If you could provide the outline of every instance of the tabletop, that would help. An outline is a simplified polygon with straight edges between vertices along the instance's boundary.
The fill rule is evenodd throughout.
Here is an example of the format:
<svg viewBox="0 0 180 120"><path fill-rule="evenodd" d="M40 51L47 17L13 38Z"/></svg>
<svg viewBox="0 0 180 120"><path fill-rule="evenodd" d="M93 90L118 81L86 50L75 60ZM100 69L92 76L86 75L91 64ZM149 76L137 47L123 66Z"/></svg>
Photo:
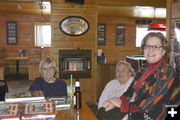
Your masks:
<svg viewBox="0 0 180 120"><path fill-rule="evenodd" d="M24 57L22 57L16 56L18 57L6 57L6 60L26 60L30 58L26 56Z"/></svg>
<svg viewBox="0 0 180 120"><path fill-rule="evenodd" d="M55 119L60 120L97 120L95 115L94 114L87 105L88 104L83 103L81 108L79 109L74 109L72 106L69 108L57 110L57 117L56 115L57 118Z"/></svg>

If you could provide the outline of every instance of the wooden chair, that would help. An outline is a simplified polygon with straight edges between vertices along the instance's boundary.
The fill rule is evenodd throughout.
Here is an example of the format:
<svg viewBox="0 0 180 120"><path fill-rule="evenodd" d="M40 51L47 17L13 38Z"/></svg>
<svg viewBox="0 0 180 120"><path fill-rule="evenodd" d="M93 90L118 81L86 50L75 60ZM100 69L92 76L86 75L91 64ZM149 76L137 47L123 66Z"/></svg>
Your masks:
<svg viewBox="0 0 180 120"><path fill-rule="evenodd" d="M0 67L0 80L4 80L4 67Z"/></svg>
<svg viewBox="0 0 180 120"><path fill-rule="evenodd" d="M39 68L39 64L29 64L28 68L29 80L34 80L39 77L40 77Z"/></svg>
<svg viewBox="0 0 180 120"><path fill-rule="evenodd" d="M32 49L28 51L29 61L28 68L29 80L34 80L39 77L40 77L39 70L39 64L42 57L41 56L41 48L32 48Z"/></svg>
<svg viewBox="0 0 180 120"><path fill-rule="evenodd" d="M7 91L8 93L8 88L7 81L5 80L0 80L0 101L4 101L5 99L5 95Z"/></svg>

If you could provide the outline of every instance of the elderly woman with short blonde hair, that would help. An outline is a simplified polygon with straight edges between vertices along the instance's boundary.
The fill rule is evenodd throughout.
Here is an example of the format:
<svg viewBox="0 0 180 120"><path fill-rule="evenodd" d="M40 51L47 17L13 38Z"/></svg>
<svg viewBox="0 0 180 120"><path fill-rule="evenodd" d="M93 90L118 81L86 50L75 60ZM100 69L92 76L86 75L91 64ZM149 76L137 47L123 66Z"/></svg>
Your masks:
<svg viewBox="0 0 180 120"><path fill-rule="evenodd" d="M30 86L29 91L42 90L44 93L46 97L60 97L67 96L67 87L66 82L58 78L55 78L55 75L57 71L56 63L54 62L52 58L48 57L43 58L40 62L39 69L39 71L41 75L41 77L36 79L35 82L34 80Z"/></svg>

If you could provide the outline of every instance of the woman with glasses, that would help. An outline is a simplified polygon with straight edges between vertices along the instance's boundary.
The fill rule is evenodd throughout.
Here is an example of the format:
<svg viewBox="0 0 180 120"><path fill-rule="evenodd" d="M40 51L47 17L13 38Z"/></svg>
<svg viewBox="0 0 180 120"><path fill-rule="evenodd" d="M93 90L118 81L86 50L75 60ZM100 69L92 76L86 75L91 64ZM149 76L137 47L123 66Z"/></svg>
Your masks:
<svg viewBox="0 0 180 120"><path fill-rule="evenodd" d="M98 108L101 108L104 102L105 101L112 98L116 97L120 97L123 93L127 91L128 88L132 82L135 76L134 70L133 69L129 63L125 61L118 61L116 65L115 72L115 79L114 79L107 83L100 97L98 105Z"/></svg>
<svg viewBox="0 0 180 120"><path fill-rule="evenodd" d="M99 109L98 118L100 120L117 120L126 119L128 118L132 120L161 120L165 119L165 115L163 112L165 109L165 105L169 104L169 99L171 95L172 89L171 91L176 75L175 71L168 63L168 57L169 47L167 39L164 37L162 33L158 32L151 32L145 36L142 42L141 47L143 53L147 61L147 64L142 67L136 74L136 76L133 82L127 91L119 98L113 98L104 102L103 107Z"/></svg>
<svg viewBox="0 0 180 120"><path fill-rule="evenodd" d="M34 81L32 83L30 86L29 91L42 90L44 93L46 97L60 97L67 96L67 86L65 82L64 81L57 78L55 78L55 73L57 72L57 68L55 63L51 58L47 57L45 58L44 58L40 61L39 70L40 73L42 77L38 78Z"/></svg>

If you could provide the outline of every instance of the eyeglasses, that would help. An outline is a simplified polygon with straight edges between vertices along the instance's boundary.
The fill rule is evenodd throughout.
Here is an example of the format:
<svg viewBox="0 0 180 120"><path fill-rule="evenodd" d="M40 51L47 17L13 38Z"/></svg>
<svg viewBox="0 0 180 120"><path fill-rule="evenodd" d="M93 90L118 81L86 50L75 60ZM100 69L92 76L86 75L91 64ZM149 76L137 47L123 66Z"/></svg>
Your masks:
<svg viewBox="0 0 180 120"><path fill-rule="evenodd" d="M158 50L164 46L160 45L144 45L143 49L144 48L146 50L150 50L152 48L154 50Z"/></svg>
<svg viewBox="0 0 180 120"><path fill-rule="evenodd" d="M115 70L116 73L125 72L129 72L129 70L124 70L126 69L122 70L116 69L118 70Z"/></svg>
<svg viewBox="0 0 180 120"><path fill-rule="evenodd" d="M41 69L44 71L54 70L54 67L42 67Z"/></svg>

